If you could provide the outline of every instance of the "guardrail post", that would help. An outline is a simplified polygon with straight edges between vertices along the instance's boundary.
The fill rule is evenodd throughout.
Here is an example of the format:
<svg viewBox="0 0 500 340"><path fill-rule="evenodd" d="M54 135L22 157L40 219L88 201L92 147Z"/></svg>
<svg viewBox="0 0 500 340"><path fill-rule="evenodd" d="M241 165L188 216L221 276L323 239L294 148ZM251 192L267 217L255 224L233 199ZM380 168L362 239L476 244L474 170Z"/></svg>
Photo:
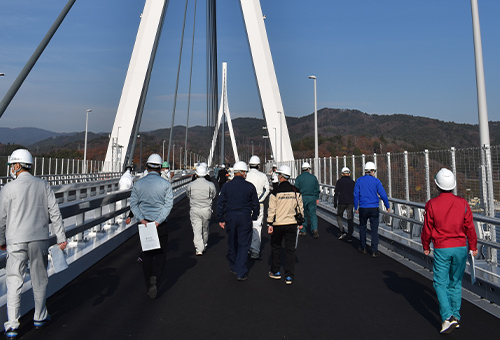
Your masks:
<svg viewBox="0 0 500 340"><path fill-rule="evenodd" d="M409 171L408 152L406 151L404 151L404 165L405 183L405 198L408 202L410 200L409 195Z"/></svg>
<svg viewBox="0 0 500 340"><path fill-rule="evenodd" d="M450 149L451 155L451 163L452 171L454 174L456 179L457 175L456 168L456 151L454 147L451 147L451 151ZM457 195L457 188L455 185L455 187L453 190L454 195Z"/></svg>
<svg viewBox="0 0 500 340"><path fill-rule="evenodd" d="M329 173L330 177L329 175L330 179L330 185L333 185L332 178L333 171L332 164L332 158L330 155L329 159L330 175Z"/></svg>
<svg viewBox="0 0 500 340"><path fill-rule="evenodd" d="M389 197L392 197L392 185L391 168L391 161L390 152L387 152L387 164L388 182L388 193Z"/></svg>
<svg viewBox="0 0 500 340"><path fill-rule="evenodd" d="M335 179L337 180L339 177L339 159L337 155L336 158L336 175ZM345 157L346 157L344 154L344 163L345 161Z"/></svg>
<svg viewBox="0 0 500 340"><path fill-rule="evenodd" d="M375 153L373 155L374 159L374 163L377 170L378 167L377 158L377 154ZM377 172L375 172L375 177L378 178Z"/></svg>
<svg viewBox="0 0 500 340"><path fill-rule="evenodd" d="M429 153L428 149L426 149L424 150L425 160L425 173L426 193L426 201L430 200L431 196L430 181L430 172L429 157Z"/></svg>

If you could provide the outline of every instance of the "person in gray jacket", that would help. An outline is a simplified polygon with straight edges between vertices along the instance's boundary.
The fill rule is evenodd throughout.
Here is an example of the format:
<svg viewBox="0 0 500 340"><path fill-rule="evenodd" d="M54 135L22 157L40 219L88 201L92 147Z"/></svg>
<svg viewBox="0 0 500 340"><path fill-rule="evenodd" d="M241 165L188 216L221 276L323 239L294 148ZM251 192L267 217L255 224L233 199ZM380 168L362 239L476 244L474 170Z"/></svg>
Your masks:
<svg viewBox="0 0 500 340"><path fill-rule="evenodd" d="M21 295L28 259L30 263L30 273L35 305L34 318L34 328L42 328L51 320L46 307L46 290L48 283L47 267L48 263L49 231L49 220L51 224L51 229L56 238L60 249L64 250L67 244L63 222L55 196L49 184L44 180L34 177L29 171L33 163L32 157L28 150L18 149L13 152L9 160L11 175L15 180L6 184L0 192L0 249L7 252L6 272L7 298L7 311L8 321L4 323L6 337L12 339L17 337L18 333L21 302Z"/></svg>
<svg viewBox="0 0 500 340"><path fill-rule="evenodd" d="M196 179L188 184L186 189L186 193L190 201L190 217L194 236L193 240L197 257L201 256L206 249L208 242L208 238L209 234L208 230L212 212L212 204L213 200L216 196L216 189L214 183L205 179L208 171L206 166L201 165L196 168Z"/></svg>

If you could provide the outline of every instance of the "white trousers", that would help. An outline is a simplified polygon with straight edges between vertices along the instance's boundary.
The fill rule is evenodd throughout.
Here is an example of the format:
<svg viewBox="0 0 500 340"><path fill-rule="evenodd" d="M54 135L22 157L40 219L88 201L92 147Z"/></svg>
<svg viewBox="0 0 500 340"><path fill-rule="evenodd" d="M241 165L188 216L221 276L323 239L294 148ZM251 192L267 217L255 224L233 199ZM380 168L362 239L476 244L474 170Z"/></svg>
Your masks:
<svg viewBox="0 0 500 340"><path fill-rule="evenodd" d="M260 209L258 219L254 221L252 221L253 225L253 229L252 240L250 250L251 253L256 255L260 254L261 238L262 223L264 214L264 205L262 202L260 205Z"/></svg>
<svg viewBox="0 0 500 340"><path fill-rule="evenodd" d="M45 320L48 316L46 305L46 290L48 282L47 266L48 262L48 240L43 240L24 243L12 244L7 246L6 276L7 296L7 309L8 321L4 323L5 330L11 328L18 329L19 325L21 298L22 289L27 269L28 259L30 263L30 273L35 305L34 320L39 321Z"/></svg>
<svg viewBox="0 0 500 340"><path fill-rule="evenodd" d="M194 236L193 238L193 242L197 253L204 251L208 242L208 238L209 232L208 233L209 223L211 218L212 212L210 208L206 209L195 209L191 208L190 213L190 217Z"/></svg>

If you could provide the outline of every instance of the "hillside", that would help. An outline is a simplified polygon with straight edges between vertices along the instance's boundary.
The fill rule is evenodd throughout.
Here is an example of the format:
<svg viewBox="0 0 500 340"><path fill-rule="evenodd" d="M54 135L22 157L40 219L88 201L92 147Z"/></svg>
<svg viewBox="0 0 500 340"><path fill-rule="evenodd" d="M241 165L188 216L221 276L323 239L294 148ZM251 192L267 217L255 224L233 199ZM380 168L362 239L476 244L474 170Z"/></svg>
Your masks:
<svg viewBox="0 0 500 340"><path fill-rule="evenodd" d="M319 157L340 156L347 154L364 154L392 152L444 149L452 147L460 148L477 147L479 143L479 126L475 125L441 121L434 119L401 114L387 115L368 114L357 110L322 108L318 113ZM27 146L35 155L65 158L72 157L83 158L84 132L69 134L52 135L31 145L14 139L8 142ZM264 139L261 137L267 133L263 119L251 118L237 118L232 121L240 157L246 159L252 152L264 158ZM294 153L296 158L312 157L314 153L314 116L312 114L299 118L287 116L287 123ZM137 140L134 162L138 164L142 138L142 154L144 160L152 152L162 153L165 140L165 156L167 156L170 130L165 128L141 133L141 138ZM209 151L213 132L211 128L199 126L189 128L188 151L206 156ZM105 155L109 139L105 134L88 133L88 158L103 160ZM175 126L172 135L177 160L180 152L180 147L184 146L185 126ZM489 122L491 145L500 145L500 122ZM231 142L226 128L225 148L228 162L233 162ZM5 155L15 146L0 144L0 154ZM270 159L269 143L267 143L267 158Z"/></svg>

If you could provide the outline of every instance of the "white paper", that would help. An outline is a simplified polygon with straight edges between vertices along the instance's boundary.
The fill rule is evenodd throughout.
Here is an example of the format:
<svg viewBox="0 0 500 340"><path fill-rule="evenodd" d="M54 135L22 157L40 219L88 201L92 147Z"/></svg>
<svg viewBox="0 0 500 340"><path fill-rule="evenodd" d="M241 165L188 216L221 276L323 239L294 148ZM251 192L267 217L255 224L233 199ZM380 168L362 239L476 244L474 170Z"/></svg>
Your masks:
<svg viewBox="0 0 500 340"><path fill-rule="evenodd" d="M49 251L51 255L52 264L56 273L58 273L68 268L68 265L66 261L66 256L64 251L59 248L59 245L55 245L49 248Z"/></svg>
<svg viewBox="0 0 500 340"><path fill-rule="evenodd" d="M147 251L161 248L156 226L155 222L150 222L146 224L148 225L140 224L138 226L142 249L143 251Z"/></svg>
<svg viewBox="0 0 500 340"><path fill-rule="evenodd" d="M476 280L475 263L475 259L473 255L472 256L472 251L470 251L469 254L468 258L470 267L471 283L474 284Z"/></svg>

